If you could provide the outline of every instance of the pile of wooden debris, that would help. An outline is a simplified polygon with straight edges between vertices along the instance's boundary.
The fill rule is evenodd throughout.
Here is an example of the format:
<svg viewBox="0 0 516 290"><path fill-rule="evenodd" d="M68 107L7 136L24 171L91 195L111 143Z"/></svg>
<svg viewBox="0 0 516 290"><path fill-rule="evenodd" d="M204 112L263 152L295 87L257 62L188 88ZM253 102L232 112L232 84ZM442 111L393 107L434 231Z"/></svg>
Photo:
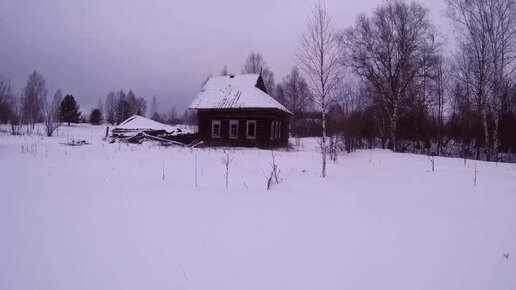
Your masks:
<svg viewBox="0 0 516 290"><path fill-rule="evenodd" d="M74 146L79 146L87 145L91 144L84 140L78 140L72 139L71 141L64 143L59 143L63 145Z"/></svg>
<svg viewBox="0 0 516 290"><path fill-rule="evenodd" d="M177 126L173 126L165 124L152 120L137 115L133 115L116 127L111 132L111 142L119 141L137 144L140 144L146 141L154 141L159 143L164 146L178 145L181 146L195 147L203 143L198 140L198 134Z"/></svg>

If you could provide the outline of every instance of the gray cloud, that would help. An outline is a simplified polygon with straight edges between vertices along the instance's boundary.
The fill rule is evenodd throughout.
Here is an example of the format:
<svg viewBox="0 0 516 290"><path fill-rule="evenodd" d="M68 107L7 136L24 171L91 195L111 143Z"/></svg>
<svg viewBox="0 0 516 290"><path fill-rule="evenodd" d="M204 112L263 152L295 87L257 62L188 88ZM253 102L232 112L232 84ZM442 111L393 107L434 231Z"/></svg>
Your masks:
<svg viewBox="0 0 516 290"><path fill-rule="evenodd" d="M294 55L299 35L303 30L312 5L311 0L291 1L270 0L256 1L222 0L216 1L125 1L81 0L77 1L57 0L2 0L0 4L0 74L11 77L19 93L30 72L37 68L45 77L51 95L58 88L75 95L83 108L89 109L110 90L133 89L137 95L150 99L156 93L160 101L162 112L174 105L180 109L185 108L196 93L203 79L210 73L217 74L226 64L231 72L238 72L246 57L253 50L262 53L279 79L287 73L294 64ZM368 12L382 0L348 1L328 1L327 6L339 27L346 27L352 24L359 13ZM430 1L423 3L432 10L432 18L439 27L447 23L441 15L444 9L443 1Z"/></svg>

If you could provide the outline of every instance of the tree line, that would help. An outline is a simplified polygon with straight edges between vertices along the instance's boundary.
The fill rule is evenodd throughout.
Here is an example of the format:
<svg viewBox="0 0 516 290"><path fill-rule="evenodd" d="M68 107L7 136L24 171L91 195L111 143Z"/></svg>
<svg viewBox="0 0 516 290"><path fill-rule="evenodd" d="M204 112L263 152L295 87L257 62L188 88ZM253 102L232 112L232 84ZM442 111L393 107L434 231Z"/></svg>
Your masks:
<svg viewBox="0 0 516 290"><path fill-rule="evenodd" d="M516 151L516 4L514 0L445 0L447 7L447 17L455 27L456 47L446 47L447 40L429 18L430 10L420 3L397 0L384 2L370 12L359 15L351 27L337 27L322 1L315 2L312 13L300 38L296 55L296 65L281 82L274 82L274 75L261 54L252 52L242 68L241 73L261 73L268 93L293 112L291 132L293 136L319 136L323 163L321 176L326 176L326 157L341 142L349 152L361 148L382 147L395 151L496 161L510 161ZM228 74L225 67L220 75Z"/></svg>
<svg viewBox="0 0 516 290"><path fill-rule="evenodd" d="M0 76L0 124L9 124L11 134L16 135L22 134L23 125L26 125L27 133L31 134L35 127L35 123L44 123L46 135L50 137L59 126L61 122L72 123L78 123L81 118L80 108L72 95L67 95L63 97L61 90L58 89L51 100L47 100L48 91L44 77L39 72L35 71L29 75L26 85L23 89L19 97L15 95L10 79Z"/></svg>
<svg viewBox="0 0 516 290"><path fill-rule="evenodd" d="M516 148L516 79L514 74L516 66L516 3L512 0L446 0L448 16L456 28L458 45L452 52L446 53L443 38L429 19L429 10L416 2L408 3L401 1L388 2L375 9L372 14L359 16L353 26L342 31L337 35L342 51L342 63L350 72L349 83L335 90L335 104L330 113L332 121L332 131L344 133L351 149L374 146L376 140L380 140L380 146L403 152L407 151L438 155L455 156L497 161L506 153L514 152Z"/></svg>
<svg viewBox="0 0 516 290"><path fill-rule="evenodd" d="M432 155L451 156L506 162L516 150L516 5L514 0L446 0L448 18L455 27L456 47L446 47L446 39L429 18L430 10L420 3L399 0L384 2L370 12L359 15L350 27L336 27L323 2L316 2L300 40L296 54L296 66L280 83L275 83L272 71L259 53L251 53L242 69L242 73L261 73L268 92L293 113L292 136L320 136L324 177L326 156L331 150L330 145L342 141L348 151L375 147L388 148L398 152L409 152Z"/></svg>
<svg viewBox="0 0 516 290"><path fill-rule="evenodd" d="M119 92L110 91L106 96L104 101L100 100L99 101L98 109L105 112L105 119L106 123L114 125L119 124L131 116L136 114L144 117L148 117L153 120L164 123L171 124L184 124L191 125L197 122L193 111L185 110L181 115L173 105L167 112L160 112L159 108L160 106L156 95L153 96L149 107L147 99L141 97L137 97L131 89L127 94L122 90L117 91Z"/></svg>
<svg viewBox="0 0 516 290"><path fill-rule="evenodd" d="M89 121L92 125L99 125L104 123L113 124L119 124L134 114L146 116L149 109L149 117L154 120L171 124L185 123L190 124L195 123L193 112L186 111L181 117L173 106L167 113L161 113L157 110L159 106L156 96L153 96L150 109L147 105L147 100L142 97L137 97L131 89L127 94L122 90L109 92L104 99L99 99L97 106L93 108L89 114L89 118L80 111L80 107L73 95L69 94L63 97L61 90L57 90L51 100L47 100L48 92L45 79L41 73L34 71L28 78L27 83L18 97L9 78L0 76L0 124L8 124L12 135L19 135L23 133L32 134L37 123L43 123L47 135L52 136L54 131L64 122L69 124ZM23 128L27 130L22 132Z"/></svg>

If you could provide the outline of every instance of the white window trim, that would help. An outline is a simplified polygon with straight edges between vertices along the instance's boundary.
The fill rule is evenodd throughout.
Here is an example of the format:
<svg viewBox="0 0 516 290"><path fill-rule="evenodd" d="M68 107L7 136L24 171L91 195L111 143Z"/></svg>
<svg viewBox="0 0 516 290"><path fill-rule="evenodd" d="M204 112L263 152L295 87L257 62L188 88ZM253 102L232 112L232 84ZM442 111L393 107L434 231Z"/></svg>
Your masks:
<svg viewBox="0 0 516 290"><path fill-rule="evenodd" d="M238 139L239 124L239 120L230 120L229 125L229 138L232 139ZM236 124L236 134L234 135L232 135L232 125L233 125Z"/></svg>
<svg viewBox="0 0 516 290"><path fill-rule="evenodd" d="M278 128L278 139L281 138L281 130L282 132L281 127L282 122L280 121L278 121L278 126L277 124Z"/></svg>
<svg viewBox="0 0 516 290"><path fill-rule="evenodd" d="M246 138L249 139L256 139L257 129L257 124L256 120L247 120L246 127ZM249 133L249 125L254 123L254 136L250 136Z"/></svg>
<svg viewBox="0 0 516 290"><path fill-rule="evenodd" d="M221 121L219 120L212 120L211 133L212 138L220 138L221 136ZM215 132L214 131L215 125L218 125L218 135L213 133Z"/></svg>

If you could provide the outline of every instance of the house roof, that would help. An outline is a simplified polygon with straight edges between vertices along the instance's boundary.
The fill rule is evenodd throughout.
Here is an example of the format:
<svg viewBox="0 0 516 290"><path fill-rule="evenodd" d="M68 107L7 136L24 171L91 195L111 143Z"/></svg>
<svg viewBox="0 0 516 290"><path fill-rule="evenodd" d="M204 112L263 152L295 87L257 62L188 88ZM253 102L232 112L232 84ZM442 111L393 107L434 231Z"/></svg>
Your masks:
<svg viewBox="0 0 516 290"><path fill-rule="evenodd" d="M192 109L259 109L277 109L291 114L291 112L269 95L256 86L260 78L260 74L244 74L242 75L231 75L227 76L211 77L206 83L193 101L189 108Z"/></svg>

